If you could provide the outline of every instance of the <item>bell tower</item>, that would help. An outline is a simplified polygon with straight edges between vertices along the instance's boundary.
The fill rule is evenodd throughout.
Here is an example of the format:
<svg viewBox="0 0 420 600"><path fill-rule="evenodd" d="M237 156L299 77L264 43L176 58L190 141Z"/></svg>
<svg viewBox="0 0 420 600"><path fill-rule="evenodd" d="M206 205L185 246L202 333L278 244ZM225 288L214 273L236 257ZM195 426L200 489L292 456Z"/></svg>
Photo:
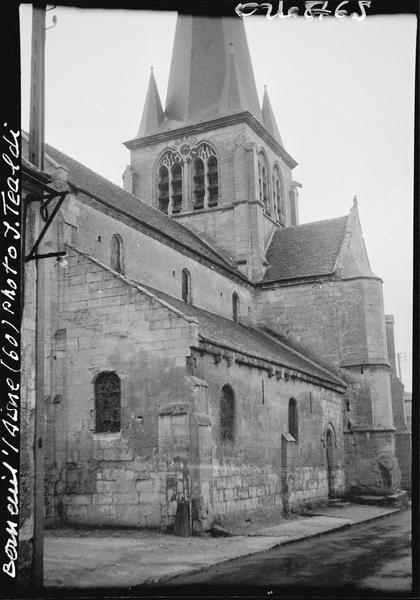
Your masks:
<svg viewBox="0 0 420 600"><path fill-rule="evenodd" d="M165 108L163 109L152 70L138 133L135 138L125 143L131 154L130 164L123 175L125 189L200 234L202 238L224 250L251 279L259 280L266 269L265 250L275 228L297 224L297 190L292 178L292 170L297 164L285 150L266 88L260 106L243 22L240 18L179 15L177 22Z"/></svg>

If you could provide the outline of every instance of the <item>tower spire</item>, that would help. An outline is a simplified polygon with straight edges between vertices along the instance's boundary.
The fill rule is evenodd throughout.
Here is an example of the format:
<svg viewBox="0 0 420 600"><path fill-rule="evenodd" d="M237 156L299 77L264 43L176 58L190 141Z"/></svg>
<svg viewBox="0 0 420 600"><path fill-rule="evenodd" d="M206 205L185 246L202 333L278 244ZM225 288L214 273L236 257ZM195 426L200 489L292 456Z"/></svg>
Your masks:
<svg viewBox="0 0 420 600"><path fill-rule="evenodd" d="M225 78L221 94L219 106L219 113L223 115L242 111L246 110L246 100L244 91L242 87L237 68L236 55L233 42L229 42L230 49Z"/></svg>
<svg viewBox="0 0 420 600"><path fill-rule="evenodd" d="M264 91L262 109L262 118L264 126L266 129L272 136L283 147L283 143L277 124L268 94L266 84L264 87Z"/></svg>
<svg viewBox="0 0 420 600"><path fill-rule="evenodd" d="M179 15L177 23L169 80L165 111L168 121L173 127L195 123L224 116L223 110L227 110L226 96L243 111L248 111L261 121L262 119L250 56L243 23L240 19L229 17L216 18L186 15ZM234 43L236 55L232 58L232 48L228 42ZM230 92L225 90L230 87Z"/></svg>
<svg viewBox="0 0 420 600"><path fill-rule="evenodd" d="M156 83L153 71L153 67L152 66L150 75L148 88L142 116L140 126L137 137L143 137L158 132L160 126L164 118L163 110Z"/></svg>

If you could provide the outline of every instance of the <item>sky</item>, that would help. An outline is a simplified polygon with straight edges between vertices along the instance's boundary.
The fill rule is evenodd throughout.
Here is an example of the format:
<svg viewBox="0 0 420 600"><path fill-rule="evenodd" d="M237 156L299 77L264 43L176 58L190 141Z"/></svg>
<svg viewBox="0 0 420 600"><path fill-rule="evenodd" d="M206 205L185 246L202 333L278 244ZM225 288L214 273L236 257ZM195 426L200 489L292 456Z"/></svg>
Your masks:
<svg viewBox="0 0 420 600"><path fill-rule="evenodd" d="M301 183L299 210L301 223L341 216L349 213L353 198L357 194L360 219L372 270L383 279L385 312L395 315L396 352L402 353L402 379L406 389L411 392L412 300L412 265L415 53L416 19L414 15L372 16L362 21L347 19L271 19L254 15L244 19L257 87L261 99L266 84L285 148L299 164L293 171L295 180ZM152 65L163 105L165 98L177 14L169 12L85 9L59 7L47 12L47 26L52 25L52 15L57 16L57 24L46 33L46 101L45 140L49 143L117 184L122 185L121 175L129 161L129 151L121 144L137 134ZM21 5L22 129L29 129L31 6Z"/></svg>

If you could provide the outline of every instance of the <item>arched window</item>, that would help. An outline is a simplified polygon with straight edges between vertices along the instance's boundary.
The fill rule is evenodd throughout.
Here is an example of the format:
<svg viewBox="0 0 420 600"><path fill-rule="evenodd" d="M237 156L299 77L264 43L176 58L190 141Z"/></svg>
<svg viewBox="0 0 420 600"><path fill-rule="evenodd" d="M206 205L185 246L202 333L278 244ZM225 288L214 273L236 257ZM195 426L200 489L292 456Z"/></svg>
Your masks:
<svg viewBox="0 0 420 600"><path fill-rule="evenodd" d="M116 432L120 431L121 425L121 393L120 378L114 372L105 372L98 375L94 383L95 399L95 411L96 421L95 428L96 432L101 433Z"/></svg>
<svg viewBox="0 0 420 600"><path fill-rule="evenodd" d="M196 157L193 163L193 169L194 209L202 208L206 206L206 202L209 207L216 206L218 202L218 162L216 156L215 150L207 144L201 144L195 153Z"/></svg>
<svg viewBox="0 0 420 600"><path fill-rule="evenodd" d="M290 398L289 402L288 411L288 428L289 434L296 440L294 441L298 441L298 420L297 403L295 398Z"/></svg>
<svg viewBox="0 0 420 600"><path fill-rule="evenodd" d="M213 155L208 158L208 188L209 196L208 203L209 207L216 206L218 202L218 197L219 193L218 186L218 167L217 160L216 156Z"/></svg>
<svg viewBox="0 0 420 600"><path fill-rule="evenodd" d="M180 162L175 162L171 169L172 173L172 213L180 213L182 206L182 168Z"/></svg>
<svg viewBox="0 0 420 600"><path fill-rule="evenodd" d="M168 215L169 193L169 175L168 168L163 164L158 171L158 176L159 180L158 183L158 204L159 210Z"/></svg>
<svg viewBox="0 0 420 600"><path fill-rule="evenodd" d="M233 391L230 385L227 384L222 388L222 392L220 406L220 433L222 441L234 441L235 406L235 401Z"/></svg>
<svg viewBox="0 0 420 600"><path fill-rule="evenodd" d="M123 273L124 269L124 254L122 238L118 235L114 234L111 241L111 268L120 273Z"/></svg>
<svg viewBox="0 0 420 600"><path fill-rule="evenodd" d="M280 224L285 225L285 206L284 189L283 182L280 170L276 164L273 170L273 193L274 215L276 219Z"/></svg>
<svg viewBox="0 0 420 600"><path fill-rule="evenodd" d="M232 294L232 311L233 321L237 323L239 322L240 316L240 305L239 298L236 292Z"/></svg>
<svg viewBox="0 0 420 600"><path fill-rule="evenodd" d="M204 207L205 185L204 164L202 158L196 157L193 162L193 195L194 193L193 203L194 209L201 209Z"/></svg>
<svg viewBox="0 0 420 600"><path fill-rule="evenodd" d="M191 278L190 273L187 269L183 269L182 274L182 300L185 302L190 304L192 300L191 293Z"/></svg>
<svg viewBox="0 0 420 600"><path fill-rule="evenodd" d="M171 151L167 151L161 158L157 166L157 205L159 209L166 214L174 212L179 213L182 208L183 185L182 172L182 166L180 162L180 157L176 155Z"/></svg>
<svg viewBox="0 0 420 600"><path fill-rule="evenodd" d="M269 199L269 187L268 183L269 179L268 172L268 167L266 159L264 154L260 151L258 164L259 168L259 190L260 200L263 205L265 211L269 214L271 213L271 209Z"/></svg>

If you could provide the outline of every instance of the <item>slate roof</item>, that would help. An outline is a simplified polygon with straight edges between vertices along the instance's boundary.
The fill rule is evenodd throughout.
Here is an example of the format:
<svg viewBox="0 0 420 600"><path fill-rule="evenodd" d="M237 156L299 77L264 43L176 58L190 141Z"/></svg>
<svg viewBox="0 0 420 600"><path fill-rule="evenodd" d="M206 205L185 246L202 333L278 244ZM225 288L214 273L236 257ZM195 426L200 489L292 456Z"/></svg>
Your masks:
<svg viewBox="0 0 420 600"><path fill-rule="evenodd" d="M185 303L181 300L145 285L141 285L149 290L160 299L173 306L187 316L195 318L199 324L199 334L204 340L227 347L257 358L278 364L345 388L345 383L330 371L316 364L313 360L306 358L304 354L293 349L286 344L272 337L258 328L239 324L231 320L198 307Z"/></svg>
<svg viewBox="0 0 420 600"><path fill-rule="evenodd" d="M46 159L44 172L50 173L55 169L48 165L48 156L61 165L65 165L69 169L68 177L71 184L95 198L128 214L133 218L152 228L185 247L241 278L246 279L241 272L220 252L206 241L202 240L199 236L160 211L146 204L138 198L127 192L100 175L52 146L45 144ZM22 136L22 154L28 156L28 143L26 137Z"/></svg>
<svg viewBox="0 0 420 600"><path fill-rule="evenodd" d="M348 215L330 220L326 220L279 229L274 234L266 255L266 259L270 264L263 278L263 282L284 280L331 274L333 270L343 241L348 219Z"/></svg>

